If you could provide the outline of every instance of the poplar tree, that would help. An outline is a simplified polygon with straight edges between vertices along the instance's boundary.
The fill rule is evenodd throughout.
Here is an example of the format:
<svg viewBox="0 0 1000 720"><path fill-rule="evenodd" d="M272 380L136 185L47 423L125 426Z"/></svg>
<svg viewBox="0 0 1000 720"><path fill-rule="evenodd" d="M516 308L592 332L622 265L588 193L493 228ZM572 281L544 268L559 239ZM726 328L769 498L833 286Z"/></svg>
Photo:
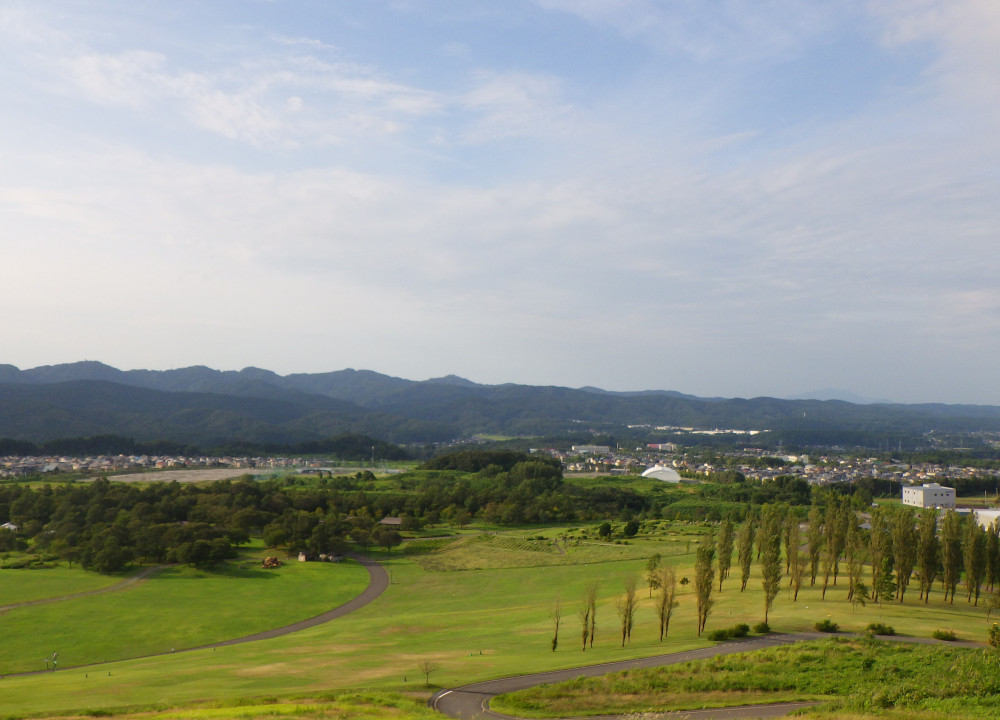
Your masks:
<svg viewBox="0 0 1000 720"><path fill-rule="evenodd" d="M780 508L774 505L764 505L762 511L762 519L759 533L761 554L762 558L761 565L762 583L764 592L765 604L764 622L767 622L769 612L780 587L782 571L781 564L781 549L783 518L783 514Z"/></svg>
<svg viewBox="0 0 1000 720"><path fill-rule="evenodd" d="M857 516L853 509L848 509L847 514L848 520L845 547L845 558L847 563L849 588L847 597L849 601L854 599L855 591L863 585L861 578L867 553L866 540L863 532L858 524Z"/></svg>
<svg viewBox="0 0 1000 720"><path fill-rule="evenodd" d="M891 525L892 547L893 560L896 576L896 597L902 603L907 588L918 559L919 545L914 513L911 508L901 506L894 509Z"/></svg>
<svg viewBox="0 0 1000 720"><path fill-rule="evenodd" d="M658 571L661 560L661 555L656 553L649 558L645 567L646 573L646 578L649 591L649 596L652 597L652 592L659 588L659 576Z"/></svg>
<svg viewBox="0 0 1000 720"><path fill-rule="evenodd" d="M677 599L678 591L678 583L675 570L670 565L658 568L659 582L659 592L657 604L657 611L660 629L660 641L662 642L668 633L672 613L679 603Z"/></svg>
<svg viewBox="0 0 1000 720"><path fill-rule="evenodd" d="M586 651L588 644L592 647L595 633L596 635L596 603L598 584L595 580L595 582L588 584L585 590L583 602L578 612L581 623L582 646L582 650Z"/></svg>
<svg viewBox="0 0 1000 720"><path fill-rule="evenodd" d="M717 545L719 573L719 590L721 593L723 581L728 578L729 570L731 566L733 552L734 548L735 532L734 525L730 519L726 518L723 522Z"/></svg>
<svg viewBox="0 0 1000 720"><path fill-rule="evenodd" d="M712 605L711 594L713 588L714 574L713 564L715 557L714 540L711 535L707 535L696 551L695 578L695 587L697 610L697 635L700 637L705 628Z"/></svg>
<svg viewBox="0 0 1000 720"><path fill-rule="evenodd" d="M961 521L957 513L953 510L949 510L945 513L941 529L941 559L945 597L950 603L954 602L955 591L961 575L963 562Z"/></svg>
<svg viewBox="0 0 1000 720"><path fill-rule="evenodd" d="M929 595L937 571L940 551L936 528L937 513L931 509L924 509L919 516L918 531L917 567L919 575L920 598L924 600L925 604L929 602Z"/></svg>
<svg viewBox="0 0 1000 720"><path fill-rule="evenodd" d="M986 535L986 581L990 592L996 590L1000 581L1000 521L994 519L987 530Z"/></svg>
<svg viewBox="0 0 1000 720"><path fill-rule="evenodd" d="M975 598L974 605L978 606L982 583L984 579L987 562L986 551L987 537L985 532L972 516L966 520L966 528L963 538L963 556L965 571L965 583L967 591L967 602Z"/></svg>
<svg viewBox="0 0 1000 720"><path fill-rule="evenodd" d="M815 585L824 538L823 533L823 515L821 507L814 501L808 515L808 529L807 533L808 555L810 570L810 586Z"/></svg>
<svg viewBox="0 0 1000 720"><path fill-rule="evenodd" d="M748 514L746 519L739 531L737 539L738 553L738 561L741 567L741 592L745 590L750 575L751 565L753 557L753 543L756 530L756 516L752 512Z"/></svg>
<svg viewBox="0 0 1000 720"><path fill-rule="evenodd" d="M621 622L622 642L622 647L625 647L626 641L630 642L630 638L633 625L636 606L636 581L634 577L629 577L625 582L625 593L618 598L616 605Z"/></svg>
<svg viewBox="0 0 1000 720"><path fill-rule="evenodd" d="M785 573L789 574L793 553L793 541L795 544L795 552L797 553L799 526L798 518L794 510L789 507L784 507L782 513L782 539L784 547L785 557ZM793 540L793 532L795 537Z"/></svg>
<svg viewBox="0 0 1000 720"><path fill-rule="evenodd" d="M884 581L884 576L887 572L891 575L892 561L892 537L886 511L883 507L879 506L873 509L871 513L871 529L869 535L869 547L872 577L873 601L883 602L882 591L887 585Z"/></svg>

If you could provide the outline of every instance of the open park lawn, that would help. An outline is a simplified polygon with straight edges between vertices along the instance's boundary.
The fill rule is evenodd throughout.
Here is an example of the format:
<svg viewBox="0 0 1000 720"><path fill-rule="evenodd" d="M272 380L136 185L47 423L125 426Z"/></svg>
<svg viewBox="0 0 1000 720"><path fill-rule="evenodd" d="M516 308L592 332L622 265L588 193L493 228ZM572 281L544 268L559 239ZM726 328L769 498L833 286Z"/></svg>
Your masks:
<svg viewBox="0 0 1000 720"><path fill-rule="evenodd" d="M230 703L244 700L314 696L344 690L418 694L485 679L633 658L711 645L696 634L693 582L682 586L667 640L660 642L654 604L644 583L646 558L657 552L676 567L678 577L694 579L694 545L678 533L639 537L627 545L580 543L581 558L570 564L573 546L564 555L526 531L501 533L502 539L426 549L427 554L404 554L401 548L377 555L391 573L391 586L377 601L333 622L267 641L76 668L61 667L56 673L0 679L3 713L12 717L79 711L82 697L90 710L136 707L173 707L197 702ZM5 613L5 661L22 669L40 669L43 658L57 650L67 666L115 652L121 657L182 646L179 633L186 633L187 645L246 634L320 613L359 593L368 576L357 564L292 563L274 575L251 567L218 574L181 567L136 589ZM893 625L897 633L927 638L936 629L951 629L963 640L986 640L985 608L968 605L961 596L952 604L942 603L936 587L927 606L909 593L904 604L851 606L843 583L828 590L826 600L807 582L795 603L783 588L768 619L774 631L810 631L817 620L830 619L847 631L861 632L871 621ZM746 592L740 592L738 567L724 584L708 619L708 630L763 620L762 580L755 565ZM622 648L616 605L628 577L640 578L638 607L631 642ZM587 585L598 580L597 635L593 648L582 651L578 613ZM558 647L552 652L555 607L562 611ZM871 676L890 677L891 664L877 659ZM44 635L58 631L77 633L71 643L69 634L55 646ZM562 528L529 532L552 539L569 534ZM503 567L489 567L488 556L504 551ZM827 689L793 689L796 694L827 696ZM436 667L427 681L418 668L425 661ZM558 560L553 564L530 562L541 552ZM244 717L231 707L211 717ZM124 646L116 634L136 633ZM817 674L834 674L815 663Z"/></svg>

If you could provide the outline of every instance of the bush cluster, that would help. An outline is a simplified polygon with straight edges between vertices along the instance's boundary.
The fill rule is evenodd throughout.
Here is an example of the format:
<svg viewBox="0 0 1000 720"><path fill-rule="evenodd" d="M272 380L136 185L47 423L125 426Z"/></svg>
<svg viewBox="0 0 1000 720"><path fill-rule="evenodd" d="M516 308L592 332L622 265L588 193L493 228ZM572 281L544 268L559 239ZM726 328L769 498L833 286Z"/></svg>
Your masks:
<svg viewBox="0 0 1000 720"><path fill-rule="evenodd" d="M707 636L710 641L720 642L732 639L748 637L750 626L744 623L740 623L729 628L712 630Z"/></svg>
<svg viewBox="0 0 1000 720"><path fill-rule="evenodd" d="M828 619L823 620L815 623L814 628L817 632L834 633L839 632L839 624Z"/></svg>
<svg viewBox="0 0 1000 720"><path fill-rule="evenodd" d="M895 635L895 631L893 627L879 622L872 622L867 627L867 631L872 634L877 635L883 635L890 636Z"/></svg>
<svg viewBox="0 0 1000 720"><path fill-rule="evenodd" d="M949 630L939 629L933 630L932 637L935 639L946 641L957 641L957 635L953 631Z"/></svg>

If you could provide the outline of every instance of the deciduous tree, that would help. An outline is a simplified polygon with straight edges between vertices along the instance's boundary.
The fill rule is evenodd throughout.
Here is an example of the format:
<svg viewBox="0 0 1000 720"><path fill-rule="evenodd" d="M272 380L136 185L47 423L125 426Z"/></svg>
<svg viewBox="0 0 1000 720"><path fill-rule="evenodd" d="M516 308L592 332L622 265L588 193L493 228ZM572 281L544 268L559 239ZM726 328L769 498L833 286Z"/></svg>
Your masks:
<svg viewBox="0 0 1000 720"><path fill-rule="evenodd" d="M695 588L697 611L697 635L701 635L705 628L712 605L711 594L713 588L714 570L713 566L715 553L714 538L710 535L706 535L696 552L695 577Z"/></svg>

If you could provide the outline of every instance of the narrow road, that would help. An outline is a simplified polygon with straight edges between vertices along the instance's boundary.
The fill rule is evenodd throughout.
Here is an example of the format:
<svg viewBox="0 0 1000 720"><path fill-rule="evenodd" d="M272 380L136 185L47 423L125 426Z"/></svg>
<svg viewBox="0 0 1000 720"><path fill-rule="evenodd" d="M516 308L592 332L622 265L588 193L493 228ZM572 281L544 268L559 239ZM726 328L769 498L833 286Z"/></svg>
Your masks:
<svg viewBox="0 0 1000 720"><path fill-rule="evenodd" d="M121 591L148 578L169 565L161 565L144 569L139 572L113 585L89 591L81 592L63 596L20 602L0 607L0 613L16 608L42 605L106 593Z"/></svg>
<svg viewBox="0 0 1000 720"><path fill-rule="evenodd" d="M253 641L269 639L286 635L323 624L346 615L370 603L382 594L389 587L389 575L382 565L371 559L348 551L345 555L365 567L369 574L369 584L363 592L348 602L314 617L281 627L224 641L185 649L187 651L229 646Z"/></svg>
<svg viewBox="0 0 1000 720"><path fill-rule="evenodd" d="M727 642L715 646L639 659L620 661L474 683L456 689L439 691L429 701L430 706L448 716L462 720L511 720L510 716L494 712L487 707L493 696L517 691L543 684L556 683L582 677L592 677L633 669L661 667L718 656L752 651L830 637L829 633L805 632L801 633L778 634ZM686 711L672 711L663 715L671 719L710 720L734 720L738 718L769 718L783 716L797 709L818 704L811 702L798 702ZM914 637L878 636L882 640L920 644L940 644L940 641ZM948 646L983 647L981 643L953 642ZM586 720L610 720L621 716L598 716Z"/></svg>
<svg viewBox="0 0 1000 720"><path fill-rule="evenodd" d="M349 552L344 555L354 560L366 568L369 575L369 583L365 590L353 599L339 606L321 614L292 624L248 635L199 646L179 649L171 652L152 653L123 659L131 660L228 646L283 636L326 623L344 616L369 604L383 593L389 587L389 576L386 570L376 561L356 553ZM9 673L6 677L29 676L50 672L49 670L16 673ZM93 663L88 665L66 666L65 670L71 667L80 668L107 663ZM117 660L107 662L121 662Z"/></svg>

